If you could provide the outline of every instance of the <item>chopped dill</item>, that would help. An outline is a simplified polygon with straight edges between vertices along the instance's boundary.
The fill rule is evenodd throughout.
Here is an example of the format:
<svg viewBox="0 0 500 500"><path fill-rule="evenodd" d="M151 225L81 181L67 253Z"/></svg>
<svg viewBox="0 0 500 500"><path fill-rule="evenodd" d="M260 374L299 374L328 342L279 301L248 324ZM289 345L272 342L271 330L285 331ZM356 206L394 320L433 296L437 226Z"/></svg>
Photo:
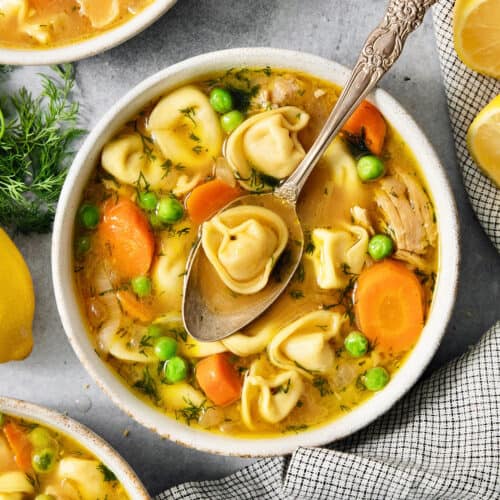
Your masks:
<svg viewBox="0 0 500 500"><path fill-rule="evenodd" d="M133 385L134 388L136 388L146 395L153 401L157 404L160 400L157 387L156 382L152 377L147 366L143 371L142 379L136 381Z"/></svg>
<svg viewBox="0 0 500 500"><path fill-rule="evenodd" d="M294 432L298 433L299 432L307 429L308 427L309 426L305 424L301 424L299 425L290 425L285 428L282 432Z"/></svg>
<svg viewBox="0 0 500 500"><path fill-rule="evenodd" d="M175 416L178 421L182 417L188 426L194 421L197 422L202 414L208 409L213 407L206 405L207 401L205 399L200 405L196 405L188 398L184 397L184 399L186 406L178 410L175 410Z"/></svg>
<svg viewBox="0 0 500 500"><path fill-rule="evenodd" d="M325 397L325 396L333 394L333 390L332 390L328 380L323 377L319 376L315 376L312 382L314 388L315 387L319 392L321 397Z"/></svg>
<svg viewBox="0 0 500 500"><path fill-rule="evenodd" d="M194 118L196 114L196 110L194 106L190 106L179 110L179 112L185 116L188 119L196 126L197 124Z"/></svg>
<svg viewBox="0 0 500 500"><path fill-rule="evenodd" d="M110 482L117 481L117 478L115 474L108 467L102 463L100 463L97 467L97 469L101 472L103 476L103 480L106 482Z"/></svg>
<svg viewBox="0 0 500 500"><path fill-rule="evenodd" d="M304 294L302 290L295 289L290 291L289 294L292 298L296 300L299 299L304 298Z"/></svg>

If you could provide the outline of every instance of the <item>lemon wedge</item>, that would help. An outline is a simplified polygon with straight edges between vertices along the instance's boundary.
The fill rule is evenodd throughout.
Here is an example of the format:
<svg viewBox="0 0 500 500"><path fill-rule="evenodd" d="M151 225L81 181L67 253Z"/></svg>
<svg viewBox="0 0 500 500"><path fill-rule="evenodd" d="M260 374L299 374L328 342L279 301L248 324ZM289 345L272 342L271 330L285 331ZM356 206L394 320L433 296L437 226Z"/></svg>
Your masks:
<svg viewBox="0 0 500 500"><path fill-rule="evenodd" d="M465 65L474 70L486 75L500 78L500 0L457 0L454 9L453 24L455 49L459 57Z"/></svg>
<svg viewBox="0 0 500 500"><path fill-rule="evenodd" d="M467 145L470 153L473 158L486 175L490 177L497 186L500 187L500 94L487 105L483 108L473 121L470 126L467 133Z"/></svg>
<svg viewBox="0 0 500 500"><path fill-rule="evenodd" d="M32 324L34 315L35 299L31 276L28 268L21 254L7 234L0 227L0 281L2 285L0 289L0 362L4 362L23 359L29 355L33 347Z"/></svg>

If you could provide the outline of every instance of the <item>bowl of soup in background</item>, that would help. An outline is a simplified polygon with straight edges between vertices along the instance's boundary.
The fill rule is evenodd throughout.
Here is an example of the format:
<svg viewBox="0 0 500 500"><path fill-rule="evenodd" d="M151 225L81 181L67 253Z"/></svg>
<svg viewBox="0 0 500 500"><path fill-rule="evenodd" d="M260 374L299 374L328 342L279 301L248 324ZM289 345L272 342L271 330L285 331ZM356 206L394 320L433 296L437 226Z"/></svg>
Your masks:
<svg viewBox="0 0 500 500"><path fill-rule="evenodd" d="M177 0L144 0L144 4L139 8L137 13L127 14L123 21L119 19L102 28L89 29L82 36L71 39L57 41L56 39L30 47L16 46L16 42L4 43L0 40L0 64L17 65L45 65L71 62L98 54L116 46L133 37L145 29L158 19L175 4ZM71 10L71 15L76 15L75 11ZM18 13L13 13L17 17Z"/></svg>
<svg viewBox="0 0 500 500"><path fill-rule="evenodd" d="M131 499L138 500L148 500L150 496L142 483L135 473L119 454L106 442L85 426L70 418L47 408L31 403L7 397L0 397L0 413L6 416L43 426L49 430L53 430L69 438L104 464L114 475Z"/></svg>
<svg viewBox="0 0 500 500"><path fill-rule="evenodd" d="M166 416L134 395L95 353L77 297L73 276L73 247L74 223L83 190L98 162L103 146L118 132L125 122L138 113L152 101L187 82L236 67L268 67L283 68L306 73L341 86L345 83L349 75L348 69L338 64L313 55L285 50L264 48L243 48L211 53L195 57L171 66L142 82L112 107L89 135L73 162L61 195L55 220L52 244L52 270L56 301L64 328L73 347L84 366L115 403L137 421L164 437L194 448L215 453L244 456L263 456L290 453L299 446L317 446L342 438L362 428L387 411L418 379L436 351L444 332L453 307L457 286L459 255L457 214L451 190L439 160L424 134L405 110L383 90L377 88L369 97L405 141L415 156L434 203L440 243L438 253L439 269L431 308L424 328L417 343L388 385L365 402L340 418L304 432L273 437L238 438L207 432L187 425Z"/></svg>

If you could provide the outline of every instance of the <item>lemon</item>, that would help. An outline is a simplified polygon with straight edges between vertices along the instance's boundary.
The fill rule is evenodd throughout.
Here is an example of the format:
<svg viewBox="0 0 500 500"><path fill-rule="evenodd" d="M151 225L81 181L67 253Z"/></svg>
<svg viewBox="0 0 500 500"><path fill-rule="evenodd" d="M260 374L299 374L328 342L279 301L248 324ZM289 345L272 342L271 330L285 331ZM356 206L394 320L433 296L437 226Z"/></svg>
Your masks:
<svg viewBox="0 0 500 500"><path fill-rule="evenodd" d="M33 347L32 324L34 315L35 299L31 276L28 268L21 254L6 233L0 227L0 356L0 362L4 362L23 359L29 355Z"/></svg>
<svg viewBox="0 0 500 500"><path fill-rule="evenodd" d="M470 154L486 175L488 175L499 188L500 186L500 94L487 105L483 108L473 121L470 126L467 133L467 144Z"/></svg>
<svg viewBox="0 0 500 500"><path fill-rule="evenodd" d="M489 76L500 78L500 0L459 0L455 2L453 24L455 49L459 57L469 68Z"/></svg>

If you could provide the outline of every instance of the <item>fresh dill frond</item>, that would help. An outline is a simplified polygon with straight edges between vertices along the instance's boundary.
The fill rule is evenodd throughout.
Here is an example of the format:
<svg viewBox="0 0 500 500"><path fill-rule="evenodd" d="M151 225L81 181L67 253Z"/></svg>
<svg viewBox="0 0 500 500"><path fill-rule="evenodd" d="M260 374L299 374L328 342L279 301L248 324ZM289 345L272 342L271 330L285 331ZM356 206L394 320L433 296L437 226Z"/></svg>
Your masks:
<svg viewBox="0 0 500 500"><path fill-rule="evenodd" d="M197 422L202 414L208 409L211 408L206 405L207 401L205 399L200 405L196 405L188 398L184 397L184 399L186 406L178 410L175 410L175 415L176 419L183 418L186 424L189 425L194 421Z"/></svg>
<svg viewBox="0 0 500 500"><path fill-rule="evenodd" d="M24 87L2 100L1 109L5 119L5 129L0 139L0 225L16 231L26 232L45 232L50 230L55 213L56 205L66 174L68 165L73 153L70 148L74 140L81 136L84 131L77 127L79 104L72 101L71 94L74 84L74 74L71 64L51 67L57 76L41 75L42 83L42 90L39 96L35 97Z"/></svg>
<svg viewBox="0 0 500 500"><path fill-rule="evenodd" d="M143 371L142 379L138 380L132 385L150 398L154 403L158 403L160 399L158 392L157 385L155 379L151 375L147 366Z"/></svg>

